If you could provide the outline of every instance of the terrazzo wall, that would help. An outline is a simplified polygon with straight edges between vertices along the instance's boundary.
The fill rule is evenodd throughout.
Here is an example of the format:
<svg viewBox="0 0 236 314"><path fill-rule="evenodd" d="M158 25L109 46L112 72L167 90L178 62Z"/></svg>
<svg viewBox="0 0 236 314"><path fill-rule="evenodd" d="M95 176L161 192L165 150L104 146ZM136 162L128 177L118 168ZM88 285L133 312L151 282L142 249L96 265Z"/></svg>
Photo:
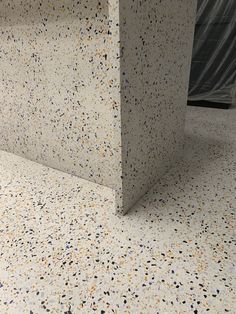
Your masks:
<svg viewBox="0 0 236 314"><path fill-rule="evenodd" d="M6 150L49 166L113 188L117 194L117 211L124 213L163 174L179 155L182 147L184 110L186 103L196 0L135 1L127 0L64 0L60 1L38 0L12 1L0 1L0 30L1 34L0 57L1 78L0 83L0 149Z"/></svg>
<svg viewBox="0 0 236 314"><path fill-rule="evenodd" d="M183 146L184 123L192 50L197 0L154 0L132 1L120 0L121 76L122 158L123 183L122 192L123 208L128 208L140 198L168 169L181 155Z"/></svg>
<svg viewBox="0 0 236 314"><path fill-rule="evenodd" d="M1 34L0 57L0 130L1 134L0 148L20 155L41 163L111 187L116 187L120 157L120 133L119 104L116 94L119 89L119 82L118 63L113 60L117 58L118 50L114 52L113 43L113 37L109 33L109 8L107 0L67 0L57 1L45 0L7 1L0 1L0 11L1 17L0 28Z"/></svg>

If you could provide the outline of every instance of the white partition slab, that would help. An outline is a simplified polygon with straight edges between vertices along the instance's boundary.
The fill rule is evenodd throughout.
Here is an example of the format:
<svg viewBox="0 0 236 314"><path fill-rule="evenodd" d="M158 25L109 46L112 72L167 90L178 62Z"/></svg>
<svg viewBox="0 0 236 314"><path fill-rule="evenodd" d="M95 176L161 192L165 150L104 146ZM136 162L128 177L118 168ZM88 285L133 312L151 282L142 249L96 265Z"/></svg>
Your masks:
<svg viewBox="0 0 236 314"><path fill-rule="evenodd" d="M126 0L64 0L60 1L40 0L30 1L8 0L0 2L1 19L0 24L1 37L0 56L0 148L49 166L113 188L117 195L117 212L124 213L155 183L179 156L182 148L183 138L184 111L186 103L196 4L195 0L136 1Z"/></svg>

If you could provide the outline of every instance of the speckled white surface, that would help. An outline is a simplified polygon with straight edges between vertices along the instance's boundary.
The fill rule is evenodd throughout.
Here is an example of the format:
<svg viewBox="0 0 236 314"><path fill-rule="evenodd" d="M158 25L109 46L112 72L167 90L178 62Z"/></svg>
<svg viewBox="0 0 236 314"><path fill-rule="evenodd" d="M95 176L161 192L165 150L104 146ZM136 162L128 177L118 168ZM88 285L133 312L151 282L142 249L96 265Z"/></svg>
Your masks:
<svg viewBox="0 0 236 314"><path fill-rule="evenodd" d="M163 1L151 0L134 1L120 0L120 26L121 56L121 121L122 143L122 204L121 208L124 212L131 206L180 158L183 147L184 122L191 60L197 0L167 0Z"/></svg>
<svg viewBox="0 0 236 314"><path fill-rule="evenodd" d="M0 61L0 134L0 148L46 165L113 188L117 194L117 211L123 213L147 191L178 157L182 147L184 110L186 104L196 6L196 0L135 1L127 0L63 0L59 1L41 0L12 1L0 1L0 30L1 34Z"/></svg>
<svg viewBox="0 0 236 314"><path fill-rule="evenodd" d="M113 188L117 186L117 179L120 175L121 147L120 139L119 64L118 60L119 52L118 38L119 30L115 24L117 7L114 1L100 0L66 0L58 1L42 0L12 1L0 1L1 20L0 25L1 36L0 61L0 131L1 135L0 148L49 166Z"/></svg>
<svg viewBox="0 0 236 314"><path fill-rule="evenodd" d="M236 109L222 110L188 107L184 161L180 162L124 217L111 214L115 206L113 192L109 189L95 184L28 161L4 152L0 156L0 245L1 249L0 266L0 312L4 314L83 313L128 313L135 314L210 313L214 314L231 313L235 314L236 290L236 145Z"/></svg>

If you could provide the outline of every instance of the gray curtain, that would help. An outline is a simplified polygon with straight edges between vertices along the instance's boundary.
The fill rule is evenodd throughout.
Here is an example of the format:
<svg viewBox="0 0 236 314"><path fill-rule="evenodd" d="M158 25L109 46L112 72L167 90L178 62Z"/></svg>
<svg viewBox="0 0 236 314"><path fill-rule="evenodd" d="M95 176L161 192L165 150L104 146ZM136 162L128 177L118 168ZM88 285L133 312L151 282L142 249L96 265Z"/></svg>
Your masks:
<svg viewBox="0 0 236 314"><path fill-rule="evenodd" d="M189 100L205 100L217 102L228 103L235 102L236 98L236 0L198 0L197 20L195 34L193 52L193 57L191 69L189 92Z"/></svg>

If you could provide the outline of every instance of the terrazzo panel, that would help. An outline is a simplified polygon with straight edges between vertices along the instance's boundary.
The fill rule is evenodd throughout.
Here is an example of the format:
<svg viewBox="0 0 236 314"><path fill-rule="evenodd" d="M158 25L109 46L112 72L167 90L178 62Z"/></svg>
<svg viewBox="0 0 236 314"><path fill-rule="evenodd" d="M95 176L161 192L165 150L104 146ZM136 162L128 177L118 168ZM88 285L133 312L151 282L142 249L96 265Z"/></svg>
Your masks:
<svg viewBox="0 0 236 314"><path fill-rule="evenodd" d="M11 1L0 1L1 20L0 25L1 36L0 59L1 76L0 85L0 148L49 166L107 186L115 190L116 196L116 212L125 213L157 180L179 157L183 144L183 129L184 109L186 105L188 79L189 75L196 1L192 0L141 1L93 0L65 0L54 2L47 0L24 1L15 0Z"/></svg>
<svg viewBox="0 0 236 314"><path fill-rule="evenodd" d="M187 100L187 94L190 70L196 9L196 0L183 0L179 1L173 0L158 1L154 0L144 1L132 1L120 0L121 78L121 121L122 143L122 174L123 180L122 193L122 204L121 208L126 209L133 205L180 157L183 149L184 119Z"/></svg>
<svg viewBox="0 0 236 314"><path fill-rule="evenodd" d="M164 176L126 216L113 215L114 199L112 191L105 187L49 168L5 152L0 152L0 314L42 314L46 313L81 314L99 313L134 314L200 314L204 313L219 314L227 313L235 314L236 290L236 110L219 110L188 107L184 157Z"/></svg>
<svg viewBox="0 0 236 314"><path fill-rule="evenodd" d="M1 135L0 148L41 163L111 187L117 187L117 179L120 175L120 145L119 80L118 46L117 42L118 30L113 25L116 20L116 3L109 5L108 0L83 0L79 1L71 0L54 1L44 0L27 1L12 0L10 1L0 1L0 9L1 19L0 26L1 36L0 59L0 131ZM113 16L113 21L109 21L108 15Z"/></svg>

